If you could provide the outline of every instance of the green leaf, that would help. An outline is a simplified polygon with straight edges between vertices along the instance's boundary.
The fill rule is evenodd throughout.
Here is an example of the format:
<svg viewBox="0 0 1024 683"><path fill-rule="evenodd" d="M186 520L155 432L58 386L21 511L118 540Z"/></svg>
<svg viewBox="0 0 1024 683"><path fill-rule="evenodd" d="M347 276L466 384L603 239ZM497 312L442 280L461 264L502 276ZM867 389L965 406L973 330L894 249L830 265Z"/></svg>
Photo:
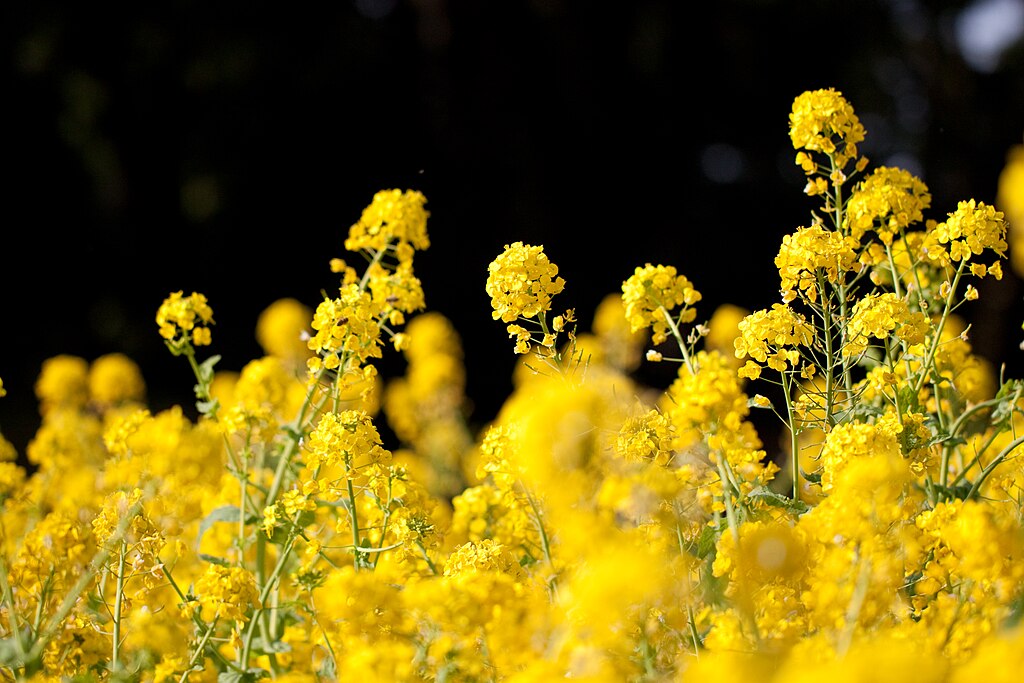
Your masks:
<svg viewBox="0 0 1024 683"><path fill-rule="evenodd" d="M798 515L807 512L809 509L808 505L802 501L794 499L771 490L765 486L758 486L748 493L746 497L752 499L760 499L765 503L773 507L780 507Z"/></svg>
<svg viewBox="0 0 1024 683"><path fill-rule="evenodd" d="M805 480L811 483L821 485L822 476L821 472L816 471L814 472L807 472L801 468L801 474Z"/></svg>
<svg viewBox="0 0 1024 683"><path fill-rule="evenodd" d="M213 415L218 411L220 404L219 399L215 398L209 401L196 401L196 407L199 413L204 416L209 416ZM197 391L200 389L197 385Z"/></svg>
<svg viewBox="0 0 1024 683"><path fill-rule="evenodd" d="M196 548L200 546L202 538L206 531L216 523L221 522L232 522L236 523L240 520L241 511L239 507L232 505L227 505L216 508L212 511L200 522L196 542Z"/></svg>
<svg viewBox="0 0 1024 683"><path fill-rule="evenodd" d="M196 546L198 549L203 542L203 536L212 526L218 522L232 522L237 524L243 511L236 505L223 505L214 510L204 518L199 524L199 532L196 536ZM256 521L256 517L249 515L245 520L245 524L251 524Z"/></svg>
<svg viewBox="0 0 1024 683"><path fill-rule="evenodd" d="M203 560L220 566L232 566L232 563L224 558L219 557L211 555L204 553L199 553L198 557Z"/></svg>
<svg viewBox="0 0 1024 683"><path fill-rule="evenodd" d="M17 668L23 666L24 662L16 644L13 638L0 639L0 666L7 668Z"/></svg>
<svg viewBox="0 0 1024 683"><path fill-rule="evenodd" d="M198 366L199 370L198 377L203 384L207 385L213 380L214 374L214 366L220 361L221 357L220 355L213 355Z"/></svg>
<svg viewBox="0 0 1024 683"><path fill-rule="evenodd" d="M711 551L715 549L718 537L718 531L713 525L707 524L702 529L697 541L696 556L700 559L704 559Z"/></svg>
<svg viewBox="0 0 1024 683"><path fill-rule="evenodd" d="M278 654L292 652L292 646L286 642L278 640L268 643L262 638L258 638L253 641L252 651L257 654Z"/></svg>
<svg viewBox="0 0 1024 683"><path fill-rule="evenodd" d="M268 671L261 669L251 668L243 672L233 671L219 673L217 680L219 683L250 683L269 676Z"/></svg>

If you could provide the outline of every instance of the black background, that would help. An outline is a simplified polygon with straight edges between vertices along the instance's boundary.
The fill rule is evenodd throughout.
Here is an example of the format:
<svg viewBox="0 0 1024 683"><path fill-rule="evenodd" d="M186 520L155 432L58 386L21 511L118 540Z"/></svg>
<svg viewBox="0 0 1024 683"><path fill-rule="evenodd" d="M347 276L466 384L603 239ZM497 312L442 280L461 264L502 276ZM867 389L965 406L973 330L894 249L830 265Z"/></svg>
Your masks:
<svg viewBox="0 0 1024 683"><path fill-rule="evenodd" d="M862 1L598 2L591 0L344 0L334 3L178 2L119 4L56 2L6 3L2 25L5 73L5 135L0 372L9 395L0 401L0 428L22 453L39 420L32 386L44 359L63 352L91 359L120 350L141 364L152 408L192 404L192 377L184 359L169 356L153 321L162 299L176 289L206 293L216 314L211 352L222 355L221 368L237 370L261 353L253 335L257 314L278 297L292 296L313 307L337 285L328 260L345 256L343 238L377 190L418 189L428 196L430 247L415 260L429 309L447 314L463 337L475 420L486 421L509 393L515 356L502 324L492 320L484 287L487 264L513 240L542 245L568 283L555 308L575 307L584 331L598 302L645 262L675 265L705 295L697 315L705 320L720 302L760 309L777 300L778 276L772 262L783 235L808 222L812 208L787 132L792 99L807 89L835 87L850 100L868 131L862 149L873 163L906 167L924 180L933 194L931 217L941 219L964 198L994 203L999 170L1024 133L1024 59L1019 41L990 69L971 67L956 45L956 25L967 2ZM1020 363L1020 285L1010 273L974 306L976 350L997 362Z"/></svg>

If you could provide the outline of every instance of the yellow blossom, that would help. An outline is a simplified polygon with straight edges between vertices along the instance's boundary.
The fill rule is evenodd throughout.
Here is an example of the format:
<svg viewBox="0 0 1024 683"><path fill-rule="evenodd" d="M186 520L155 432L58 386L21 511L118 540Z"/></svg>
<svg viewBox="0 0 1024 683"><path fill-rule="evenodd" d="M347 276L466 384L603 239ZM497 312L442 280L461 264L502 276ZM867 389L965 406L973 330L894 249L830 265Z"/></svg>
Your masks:
<svg viewBox="0 0 1024 683"><path fill-rule="evenodd" d="M843 169L849 160L858 158L857 145L865 139L865 130L851 105L838 90L831 88L804 92L794 99L789 118L791 140L795 149L820 152L834 158L837 169ZM798 157L798 162L806 169L810 167L805 158Z"/></svg>
<svg viewBox="0 0 1024 683"><path fill-rule="evenodd" d="M652 332L652 343L657 346L667 339L670 321L676 308L681 307L676 316L679 323L692 322L696 316L696 310L692 307L703 298L686 276L679 274L674 266L648 264L642 267L636 267L633 274L622 284L622 301L625 308L625 315L633 332L650 328Z"/></svg>
<svg viewBox="0 0 1024 683"><path fill-rule="evenodd" d="M563 290L566 281L558 275L558 267L548 259L541 246L514 242L505 246L505 251L488 265L488 275L485 289L491 300L493 319L508 323L514 322L520 317L530 319L550 310L552 297Z"/></svg>
<svg viewBox="0 0 1024 683"><path fill-rule="evenodd" d="M389 189L377 192L356 223L351 226L345 244L346 249L353 251L366 250L381 251L394 241L400 260L408 261L411 257L409 250L425 250L431 245L426 228L430 212L425 209L426 198L420 191Z"/></svg>
<svg viewBox="0 0 1024 683"><path fill-rule="evenodd" d="M156 319L160 334L173 349L183 349L186 345L197 346L209 345L212 341L209 326L213 324L213 312L207 301L206 295L195 292L186 297L181 290L170 294L163 302L157 312Z"/></svg>
<svg viewBox="0 0 1024 683"><path fill-rule="evenodd" d="M196 581L195 592L202 610L202 617L209 620L220 619L235 621L248 621L251 608L259 606L259 597L254 576L246 568L234 566L230 567L217 564L209 564L204 572Z"/></svg>
<svg viewBox="0 0 1024 683"><path fill-rule="evenodd" d="M818 224L797 229L794 233L785 235L775 260L781 278L781 288L785 302L791 301L800 292L804 293L812 303L818 299L819 273L830 283L839 283L847 272L856 272L860 267L854 249L856 242L850 237L845 237L839 232L830 231Z"/></svg>

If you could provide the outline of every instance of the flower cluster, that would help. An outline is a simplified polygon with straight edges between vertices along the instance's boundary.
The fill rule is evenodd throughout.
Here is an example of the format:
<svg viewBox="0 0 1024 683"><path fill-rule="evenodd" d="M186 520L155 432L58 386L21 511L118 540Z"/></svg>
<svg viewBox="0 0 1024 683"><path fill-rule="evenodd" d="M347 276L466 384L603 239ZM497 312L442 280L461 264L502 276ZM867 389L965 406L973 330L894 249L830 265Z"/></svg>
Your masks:
<svg viewBox="0 0 1024 683"><path fill-rule="evenodd" d="M186 345L199 346L211 345L212 340L210 327L213 323L213 312L205 295L195 292L185 297L181 290L168 295L157 311L156 320L161 335L173 351L183 349Z"/></svg>

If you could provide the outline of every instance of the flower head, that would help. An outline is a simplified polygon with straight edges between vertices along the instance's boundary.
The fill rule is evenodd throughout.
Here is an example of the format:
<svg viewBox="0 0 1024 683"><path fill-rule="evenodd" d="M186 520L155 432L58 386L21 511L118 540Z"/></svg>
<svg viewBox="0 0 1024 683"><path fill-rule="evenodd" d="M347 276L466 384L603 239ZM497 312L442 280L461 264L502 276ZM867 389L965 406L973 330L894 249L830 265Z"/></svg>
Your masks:
<svg viewBox="0 0 1024 683"><path fill-rule="evenodd" d="M756 311L746 316L738 325L739 334L734 341L734 351L737 358L751 357L748 366L740 371L741 376L756 378L760 372L760 367L757 363L765 364L779 372L784 372L791 367L795 368L799 364L800 354L795 347L800 346L809 347L815 336L815 329L802 315L792 310L788 305L775 303L770 310Z"/></svg>
<svg viewBox="0 0 1024 683"><path fill-rule="evenodd" d="M309 360L310 370L316 373L322 366L332 371L349 362L359 366L370 358L381 358L381 331L379 319L382 305L374 302L370 294L360 289L357 283L341 287L338 298L325 298L316 309L311 325L315 333L308 341L308 348L318 355Z"/></svg>
<svg viewBox="0 0 1024 683"><path fill-rule="evenodd" d="M84 407L88 400L88 363L83 357L67 354L61 354L45 359L35 385L35 393L40 405L40 409L44 414L56 407L66 407L79 408Z"/></svg>
<svg viewBox="0 0 1024 683"><path fill-rule="evenodd" d="M552 297L564 289L565 280L558 276L558 267L548 259L541 246L528 245L518 241L506 246L504 252L489 264L486 291L491 298L492 318L509 324L520 318L533 318L550 310Z"/></svg>
<svg viewBox="0 0 1024 683"><path fill-rule="evenodd" d="M308 329L313 315L313 310L303 303L293 298L286 297L275 300L262 311L257 319L255 334L257 341L265 354L278 357L287 363L304 362L311 354L307 343L309 335Z"/></svg>
<svg viewBox="0 0 1024 683"><path fill-rule="evenodd" d="M90 399L103 408L125 403L139 403L145 398L145 383L140 369L137 363L125 354L119 353L111 353L102 356L93 361L89 368L88 378Z"/></svg>
<svg viewBox="0 0 1024 683"><path fill-rule="evenodd" d="M246 568L224 566L217 564L210 564L203 575L199 577L195 585L195 592L204 611L203 617L208 619L219 618L237 621L247 621L249 608L259 605L259 597L254 576Z"/></svg>
<svg viewBox="0 0 1024 683"><path fill-rule="evenodd" d="M673 426L667 417L655 408L641 415L629 417L624 422L617 435L616 452L628 462L653 462L660 465L667 465L672 457Z"/></svg>
<svg viewBox="0 0 1024 683"><path fill-rule="evenodd" d="M923 220L923 211L930 207L931 196L926 185L919 179L907 171L897 168L879 167L856 187L848 203L844 217L851 235L859 241L867 231L874 230L884 244L888 245L908 227Z"/></svg>
<svg viewBox="0 0 1024 683"><path fill-rule="evenodd" d="M924 315L918 311L911 311L907 303L892 292L875 295L866 295L854 305L848 327L849 343L842 349L845 356L854 356L865 350L871 337L884 340L893 334L900 340L912 345L922 343L929 329Z"/></svg>
<svg viewBox="0 0 1024 683"><path fill-rule="evenodd" d="M633 332L648 328L652 330L652 343L657 346L668 338L668 317L674 309L681 306L678 316L678 323L692 322L696 316L696 310L691 307L702 299L701 293L695 289L692 283L686 276L679 274L674 266L648 264L635 268L634 273L622 285L622 300L625 307L625 314Z"/></svg>
<svg viewBox="0 0 1024 683"><path fill-rule="evenodd" d="M213 324L213 312L204 294L194 292L188 296L184 296L182 291L177 291L166 298L158 310L156 318L160 334L173 350L184 350L186 346L202 346L211 344L211 334L209 326Z"/></svg>
<svg viewBox="0 0 1024 683"><path fill-rule="evenodd" d="M954 261L968 260L988 249L1003 257L1007 248L1006 236L1007 228L1003 213L992 206L972 200L959 202L957 210L949 215L947 220L935 226L934 231L939 242L943 244L949 244L949 256Z"/></svg>
<svg viewBox="0 0 1024 683"><path fill-rule="evenodd" d="M835 167L842 169L849 160L858 158L857 145L865 139L865 129L854 112L852 105L834 88L805 91L794 100L789 118L791 140L795 149L820 152L834 158ZM802 166L807 162L799 157Z"/></svg>
<svg viewBox="0 0 1024 683"><path fill-rule="evenodd" d="M784 299L787 303L796 297L797 290L804 292L811 301L816 301L818 296L818 274L820 270L829 282L836 283L845 272L857 270L860 266L854 251L855 242L838 232L827 230L820 225L800 228L795 232L784 236L782 244L774 262L779 271Z"/></svg>
<svg viewBox="0 0 1024 683"><path fill-rule="evenodd" d="M370 415L363 410L349 410L339 413L325 413L309 436L305 445L307 452L307 463L310 467L342 465L346 471L351 472L371 464L388 464L390 460L390 453L382 447L382 441Z"/></svg>
<svg viewBox="0 0 1024 683"><path fill-rule="evenodd" d="M387 248L392 242L396 243L396 255L401 262L411 260L413 250L426 250L431 245L426 229L429 212L423 207L427 200L421 192L410 190L404 192L396 188L376 192L370 205L365 208L359 220L351 226L345 244L346 249L353 251L366 250L381 251Z"/></svg>

